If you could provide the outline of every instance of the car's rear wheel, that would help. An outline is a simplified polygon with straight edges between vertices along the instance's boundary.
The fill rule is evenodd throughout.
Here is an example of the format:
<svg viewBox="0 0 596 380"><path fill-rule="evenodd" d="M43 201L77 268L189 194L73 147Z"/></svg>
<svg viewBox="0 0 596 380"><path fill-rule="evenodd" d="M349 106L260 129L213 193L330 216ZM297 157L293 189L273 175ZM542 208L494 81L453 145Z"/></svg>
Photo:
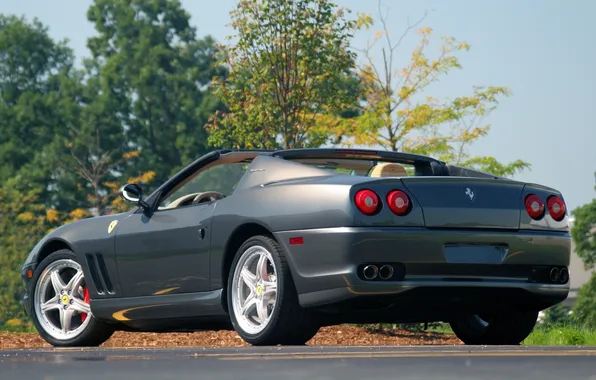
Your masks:
<svg viewBox="0 0 596 380"><path fill-rule="evenodd" d="M43 339L52 345L61 347L80 346L97 346L106 341L114 333L114 327L96 320L91 311L89 293L82 268L75 255L72 251L64 249L51 254L40 263L33 276L29 296L30 308L34 325Z"/></svg>
<svg viewBox="0 0 596 380"><path fill-rule="evenodd" d="M232 324L239 335L248 343L254 345L270 345L283 344L302 345L311 339L317 332L319 327L312 315L299 305L298 298L291 276L289 267L282 249L276 241L266 236L256 236L249 239L240 247L232 264L227 289L228 308Z"/></svg>
<svg viewBox="0 0 596 380"><path fill-rule="evenodd" d="M455 334L464 344L471 345L519 345L531 334L538 318L538 311L509 311L486 315L469 315L462 317L450 322L451 327Z"/></svg>

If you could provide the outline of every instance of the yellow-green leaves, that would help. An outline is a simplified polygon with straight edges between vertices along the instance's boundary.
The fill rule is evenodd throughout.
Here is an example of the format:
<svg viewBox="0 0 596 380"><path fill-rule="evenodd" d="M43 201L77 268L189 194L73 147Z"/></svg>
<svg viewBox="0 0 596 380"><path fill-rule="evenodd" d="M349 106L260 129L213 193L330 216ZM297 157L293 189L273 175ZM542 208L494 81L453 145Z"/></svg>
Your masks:
<svg viewBox="0 0 596 380"><path fill-rule="evenodd" d="M337 7L328 0L244 0L231 12L232 26L236 33L230 40L234 42L222 48L226 53L222 60L230 67L229 77L215 81L215 92L223 101L228 110L214 114L207 128L210 143L216 146L256 148L289 148L311 146L319 146L328 140L330 131L318 127L318 121L322 115L340 113L358 94L347 90L343 82L347 80L354 65L355 54L351 52L349 44L354 30L364 27L371 21L361 14L357 20L345 20L349 10Z"/></svg>
<svg viewBox="0 0 596 380"><path fill-rule="evenodd" d="M19 176L8 180L0 185L0 239L0 293L0 321L24 317L23 309L17 300L22 296L23 288L20 273L21 266L27 254L36 242L41 238L48 228L44 207L38 201L39 189L31 189Z"/></svg>
<svg viewBox="0 0 596 380"><path fill-rule="evenodd" d="M500 175L510 175L530 166L521 160L506 164L501 164L491 157L469 157L466 147L488 134L491 126L483 122L484 117L495 108L501 99L512 94L508 88L496 86L473 88L469 95L437 99L429 95L430 86L455 69L462 69L458 54L469 49L469 44L450 37L442 37L440 46L433 51L431 42L433 31L427 27L415 29L422 19L414 25L409 26L401 38L395 38L388 33L386 16L380 18L381 28L374 32L373 42L362 51L363 64L358 69L363 98L359 117L345 120L334 118L335 122L326 121L331 131L346 146L356 145L380 146L388 150L409 152L433 156L451 163L468 165ZM396 67L397 54L401 41L410 31L415 31L419 37L418 44L410 54L408 63L402 68ZM377 49L378 44L383 46Z"/></svg>

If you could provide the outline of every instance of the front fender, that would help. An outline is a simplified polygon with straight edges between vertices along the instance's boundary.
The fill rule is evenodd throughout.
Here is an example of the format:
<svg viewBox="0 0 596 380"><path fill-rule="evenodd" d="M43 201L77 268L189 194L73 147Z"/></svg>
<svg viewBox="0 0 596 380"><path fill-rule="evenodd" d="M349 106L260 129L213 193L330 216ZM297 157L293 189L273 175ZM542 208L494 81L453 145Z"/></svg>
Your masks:
<svg viewBox="0 0 596 380"><path fill-rule="evenodd" d="M94 217L83 219L58 227L39 240L36 245L32 248L24 262L21 269L21 276L25 284L25 290L28 291L28 282L34 272L41 261L51 253L60 249L70 249L76 254L85 271L86 267L84 257L86 253L90 253L101 252L109 262L109 266L113 266L114 247L113 238L119 222L133 213L131 212L126 213Z"/></svg>

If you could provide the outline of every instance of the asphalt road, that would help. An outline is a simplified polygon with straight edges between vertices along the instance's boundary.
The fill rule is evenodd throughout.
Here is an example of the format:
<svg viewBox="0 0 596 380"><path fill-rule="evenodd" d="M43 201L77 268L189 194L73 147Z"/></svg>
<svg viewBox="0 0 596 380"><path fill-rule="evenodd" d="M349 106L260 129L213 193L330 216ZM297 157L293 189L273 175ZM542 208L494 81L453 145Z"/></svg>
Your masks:
<svg viewBox="0 0 596 380"><path fill-rule="evenodd" d="M596 380L596 347L551 348L547 347L508 347L502 348L461 346L419 347L290 347L219 349L188 348L180 349L83 349L0 350L0 380L68 380L121 379L132 380L177 379L206 379L279 380L306 379L311 380L334 379L350 380L383 379L416 380L420 379L461 380L523 379L560 380L586 379Z"/></svg>

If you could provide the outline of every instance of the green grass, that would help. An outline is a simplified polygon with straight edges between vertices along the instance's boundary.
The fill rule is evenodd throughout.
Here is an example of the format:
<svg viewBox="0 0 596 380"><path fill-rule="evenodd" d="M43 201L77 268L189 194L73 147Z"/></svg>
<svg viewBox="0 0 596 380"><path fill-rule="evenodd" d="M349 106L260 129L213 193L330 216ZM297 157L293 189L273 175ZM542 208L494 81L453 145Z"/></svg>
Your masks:
<svg viewBox="0 0 596 380"><path fill-rule="evenodd" d="M427 331L445 334L454 334L449 324L445 323L437 323L437 324L428 328Z"/></svg>
<svg viewBox="0 0 596 380"><path fill-rule="evenodd" d="M537 325L532 333L522 344L524 346L564 346L587 345L596 345L596 329L578 326L571 324L561 324L559 325ZM427 331L446 334L454 334L449 325L445 323L430 325Z"/></svg>
<svg viewBox="0 0 596 380"><path fill-rule="evenodd" d="M34 327L32 326L16 326L4 325L0 325L0 332L34 332L36 331Z"/></svg>
<svg viewBox="0 0 596 380"><path fill-rule="evenodd" d="M562 346L585 345L596 345L596 329L587 328L570 325L562 325L560 326L537 326L532 333L522 344L525 346Z"/></svg>

